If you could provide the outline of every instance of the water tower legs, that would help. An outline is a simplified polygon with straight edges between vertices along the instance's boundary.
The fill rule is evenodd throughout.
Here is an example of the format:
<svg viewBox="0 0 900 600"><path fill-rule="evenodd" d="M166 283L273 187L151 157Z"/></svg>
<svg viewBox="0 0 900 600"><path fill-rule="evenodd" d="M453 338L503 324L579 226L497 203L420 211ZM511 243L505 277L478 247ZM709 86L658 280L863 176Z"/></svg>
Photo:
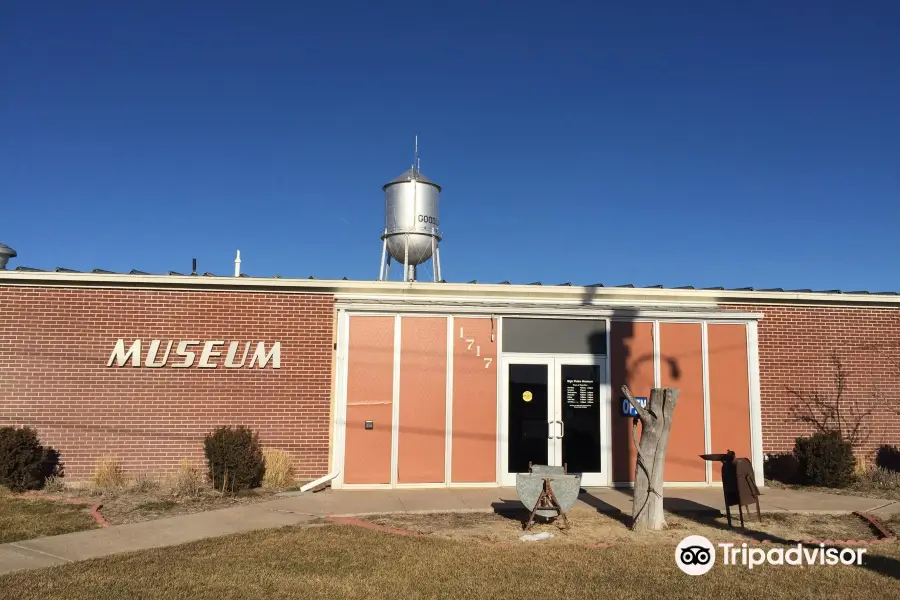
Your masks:
<svg viewBox="0 0 900 600"><path fill-rule="evenodd" d="M385 232L382 237L383 242L380 267L377 280L382 281L389 280L390 268L392 261L399 262L396 258L393 259L388 242L389 235ZM409 234L405 234L403 260L402 281L409 282L417 280L418 264L410 264L410 239ZM442 281L439 248L440 238L432 235L431 240L432 281L437 282ZM415 241L411 244L413 252L422 251L421 244ZM412 260L417 260L414 255Z"/></svg>
<svg viewBox="0 0 900 600"><path fill-rule="evenodd" d="M381 281L387 279L387 272L389 271L390 259L387 253L387 238L385 235L383 238L383 246L380 269L378 277L378 281Z"/></svg>
<svg viewBox="0 0 900 600"><path fill-rule="evenodd" d="M432 258L433 263L434 281L438 282L442 281L441 272L439 253L439 244L435 240L434 244L434 248Z"/></svg>
<svg viewBox="0 0 900 600"><path fill-rule="evenodd" d="M433 281L436 283L440 281L439 272L439 259L437 253L437 243L436 239L433 235L431 238L432 252L432 261Z"/></svg>
<svg viewBox="0 0 900 600"><path fill-rule="evenodd" d="M409 236L408 233L405 237L404 254L404 282L410 281L409 256Z"/></svg>

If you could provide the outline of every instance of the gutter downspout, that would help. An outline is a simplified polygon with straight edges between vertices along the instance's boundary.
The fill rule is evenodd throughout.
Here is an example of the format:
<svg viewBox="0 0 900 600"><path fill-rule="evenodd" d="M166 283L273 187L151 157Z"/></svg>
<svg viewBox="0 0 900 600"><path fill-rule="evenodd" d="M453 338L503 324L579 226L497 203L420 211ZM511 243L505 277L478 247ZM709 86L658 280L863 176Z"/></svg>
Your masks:
<svg viewBox="0 0 900 600"><path fill-rule="evenodd" d="M319 478L306 484L300 488L300 492L303 493L312 490L329 482L334 479L338 476L340 472L338 469Z"/></svg>

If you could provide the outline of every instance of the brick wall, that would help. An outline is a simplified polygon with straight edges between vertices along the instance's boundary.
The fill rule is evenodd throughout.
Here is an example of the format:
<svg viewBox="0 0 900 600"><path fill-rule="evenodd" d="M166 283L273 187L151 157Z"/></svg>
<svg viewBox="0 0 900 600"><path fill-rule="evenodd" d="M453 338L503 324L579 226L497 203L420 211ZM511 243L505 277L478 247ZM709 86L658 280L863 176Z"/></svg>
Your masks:
<svg viewBox="0 0 900 600"><path fill-rule="evenodd" d="M790 451L796 436L807 434L812 430L810 426L797 420L793 409L801 405L789 390L793 389L810 399L816 391L826 397L834 397L837 389L836 369L830 355L835 352L845 372L845 387L841 403L850 414L862 415L874 402L876 411L864 421L863 437L868 437L858 454L868 459L881 444L900 445L900 308L840 308L744 305L725 307L764 313L765 317L759 323L761 406L764 452Z"/></svg>
<svg viewBox="0 0 900 600"><path fill-rule="evenodd" d="M280 448L293 454L298 477L311 478L326 473L328 465L333 329L333 297L328 295L243 292L76 289L0 286L0 425L28 425L36 427L43 441L60 449L68 478L88 478L99 455L118 455L128 471L160 474L173 471L184 457L203 465L202 437L217 425L246 425L259 432L264 447ZM224 368L225 351L214 368L199 369L200 349L191 368L106 367L115 343L121 337L128 346L134 339L149 340L176 340L168 363L182 362L174 353L179 340L219 340L281 343L281 368Z"/></svg>

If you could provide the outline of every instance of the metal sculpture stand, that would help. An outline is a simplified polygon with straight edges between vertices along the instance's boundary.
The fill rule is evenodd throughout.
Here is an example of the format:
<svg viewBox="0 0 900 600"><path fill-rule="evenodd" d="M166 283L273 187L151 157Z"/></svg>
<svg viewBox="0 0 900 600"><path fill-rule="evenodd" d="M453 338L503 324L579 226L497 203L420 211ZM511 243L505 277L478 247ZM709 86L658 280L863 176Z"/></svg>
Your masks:
<svg viewBox="0 0 900 600"><path fill-rule="evenodd" d="M528 520L523 525L523 529L530 529L536 516L548 519L555 519L561 516L567 530L570 526L565 513L572 508L577 501L581 482L581 474L567 474L567 466L534 465L529 463L527 473L517 473L516 478L516 489L519 499L530 513Z"/></svg>
<svg viewBox="0 0 900 600"><path fill-rule="evenodd" d="M759 499L759 491L752 477L744 474L743 480L738 483L740 499L736 503L739 509L740 525L743 530L745 528L743 512L744 498L749 495L742 490L749 490L753 501L755 502L758 520L761 524L762 520ZM726 514L728 526L732 528L732 519L730 511L731 504L726 501ZM750 503L747 503L749 514Z"/></svg>
<svg viewBox="0 0 900 600"><path fill-rule="evenodd" d="M722 462L721 476L728 526L732 528L732 518L729 507L737 505L739 510L740 526L744 529L743 507L748 506L748 513L752 503L756 505L758 521L762 522L759 500L760 492L755 482L755 476L751 462L745 458L737 458L733 451L729 450L724 454L705 454L701 456L704 460Z"/></svg>
<svg viewBox="0 0 900 600"><path fill-rule="evenodd" d="M569 529L569 524L566 515L552 490L550 483L550 478L543 479L543 487L525 525L524 530L530 530L533 525L534 518L537 510L551 510L557 512L557 517L561 518L565 525L564 529Z"/></svg>

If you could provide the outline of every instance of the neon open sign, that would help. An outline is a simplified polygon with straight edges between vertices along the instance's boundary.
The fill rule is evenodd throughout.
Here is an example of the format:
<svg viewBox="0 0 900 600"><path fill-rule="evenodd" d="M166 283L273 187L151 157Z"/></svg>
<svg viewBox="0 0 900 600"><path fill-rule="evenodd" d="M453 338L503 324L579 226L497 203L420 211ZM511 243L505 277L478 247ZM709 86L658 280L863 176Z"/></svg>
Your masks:
<svg viewBox="0 0 900 600"><path fill-rule="evenodd" d="M637 416L637 412L626 397L621 397L621 412L623 416L632 417ZM635 397L635 399L642 408L645 408L647 405L647 397Z"/></svg>

